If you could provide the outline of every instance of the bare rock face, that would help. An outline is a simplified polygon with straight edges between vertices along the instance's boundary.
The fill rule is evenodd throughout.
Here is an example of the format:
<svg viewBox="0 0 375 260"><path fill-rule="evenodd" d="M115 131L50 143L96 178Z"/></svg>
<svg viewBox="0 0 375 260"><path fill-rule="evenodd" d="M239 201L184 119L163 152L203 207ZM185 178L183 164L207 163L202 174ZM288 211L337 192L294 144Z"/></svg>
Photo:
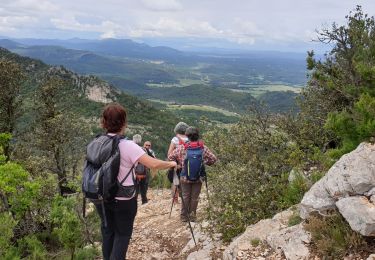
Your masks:
<svg viewBox="0 0 375 260"><path fill-rule="evenodd" d="M294 226L285 228L270 234L267 237L267 242L272 248L276 250L276 249L281 248L286 258L292 260L308 259L310 253L307 244L309 244L311 240L310 234L303 229L303 225L299 224Z"/></svg>
<svg viewBox="0 0 375 260"><path fill-rule="evenodd" d="M355 150L343 156L335 163L324 177L312 186L312 187L305 195L301 203L300 217L306 219L310 213L314 211L323 212L327 210L336 208L336 202L340 199L351 196L369 194L375 187L375 146L367 143L361 143Z"/></svg>
<svg viewBox="0 0 375 260"><path fill-rule="evenodd" d="M251 259L249 258L241 258L241 255L252 247L253 241L257 240L261 242L266 242L271 248L270 250L280 251L283 253L275 259L284 259L284 258L293 260L302 259L308 259L310 253L307 244L309 244L311 239L310 234L304 230L302 224L297 225L292 227L288 227L288 220L293 214L293 210L289 209L276 215L271 219L262 220L255 224L248 227L245 232L234 240L223 253L223 260L244 259Z"/></svg>
<svg viewBox="0 0 375 260"><path fill-rule="evenodd" d="M342 215L347 221L353 230L354 230L365 236L375 236L375 205L369 201L366 197L362 196L354 196L340 199L336 204L337 207Z"/></svg>
<svg viewBox="0 0 375 260"><path fill-rule="evenodd" d="M235 259L239 251L245 251L251 248L251 240L265 240L268 234L274 231L279 230L284 227L279 221L270 219L266 219L260 221L255 224L248 227L245 232L235 239L233 241L223 253L223 260L230 260Z"/></svg>
<svg viewBox="0 0 375 260"><path fill-rule="evenodd" d="M187 260L210 260L213 258L210 256L210 252L211 253L209 249L203 249L192 253L188 255Z"/></svg>

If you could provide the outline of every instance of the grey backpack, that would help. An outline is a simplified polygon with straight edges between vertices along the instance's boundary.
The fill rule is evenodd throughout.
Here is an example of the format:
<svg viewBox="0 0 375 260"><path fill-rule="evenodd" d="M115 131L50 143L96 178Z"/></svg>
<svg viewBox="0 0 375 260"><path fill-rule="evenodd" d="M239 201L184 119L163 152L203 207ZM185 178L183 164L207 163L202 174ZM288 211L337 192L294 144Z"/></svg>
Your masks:
<svg viewBox="0 0 375 260"><path fill-rule="evenodd" d="M118 146L122 137L118 135L110 136L112 135L99 135L87 145L86 152L86 158L84 166L82 184L82 189L85 197L94 200L101 200L108 201L113 200L117 192L118 187L117 184L117 176L119 171L120 161L120 154Z"/></svg>

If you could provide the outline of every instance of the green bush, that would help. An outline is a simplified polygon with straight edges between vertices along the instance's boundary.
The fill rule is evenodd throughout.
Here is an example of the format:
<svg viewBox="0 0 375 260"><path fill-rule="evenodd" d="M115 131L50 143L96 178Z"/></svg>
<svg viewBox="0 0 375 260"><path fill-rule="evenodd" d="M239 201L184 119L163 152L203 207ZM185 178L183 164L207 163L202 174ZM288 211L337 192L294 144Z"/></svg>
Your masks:
<svg viewBox="0 0 375 260"><path fill-rule="evenodd" d="M14 219L9 212L2 212L4 213L0 213L0 235L1 233L0 240L0 256L4 256L11 246L11 239L13 238L14 234L13 230L17 224L18 223Z"/></svg>
<svg viewBox="0 0 375 260"><path fill-rule="evenodd" d="M299 212L299 210L295 209L294 208L293 214L289 217L288 222L288 226L290 227L298 224L302 222L304 220L300 217Z"/></svg>
<svg viewBox="0 0 375 260"><path fill-rule="evenodd" d="M281 209L283 209L299 203L302 199L304 194L308 191L309 187L309 185L307 179L301 173L297 173L294 178L290 183L284 185L282 192L281 190L281 195L278 201L280 210ZM285 175L285 178L287 182L287 175Z"/></svg>
<svg viewBox="0 0 375 260"><path fill-rule="evenodd" d="M77 248L81 247L84 243L82 232L83 227L81 222L76 211L77 201L74 197L64 198L60 196L56 196L52 206L51 217L52 222L55 226L54 225L53 231L57 236L64 247L70 251L71 255L71 259L74 259L75 254Z"/></svg>
<svg viewBox="0 0 375 260"><path fill-rule="evenodd" d="M270 217L279 211L279 206L276 202L280 196L280 189L283 184L279 182L279 178L266 175L251 165L244 165L235 162L226 164L219 163L211 175L211 171L208 176L209 184L209 188L212 194L210 198L210 205L207 212L210 218L219 232L223 234L223 239L227 241L244 231L247 225L254 223L264 218Z"/></svg>
<svg viewBox="0 0 375 260"><path fill-rule="evenodd" d="M354 105L354 107L349 111L336 112L329 114L326 124L326 127L336 133L341 140L341 146L337 149L330 151L331 157L338 158L356 148L360 142L368 140L375 135L375 97L369 96L371 95L364 93Z"/></svg>
<svg viewBox="0 0 375 260"><path fill-rule="evenodd" d="M98 250L96 248L92 247L84 247L86 248L81 248L77 250L76 254L74 259L77 260L83 260L92 259L96 259L99 254Z"/></svg>
<svg viewBox="0 0 375 260"><path fill-rule="evenodd" d="M39 239L34 235L30 235L21 239L19 243L19 247L22 251L25 256L26 254L28 259L36 260L40 260L47 259L47 252L45 247Z"/></svg>

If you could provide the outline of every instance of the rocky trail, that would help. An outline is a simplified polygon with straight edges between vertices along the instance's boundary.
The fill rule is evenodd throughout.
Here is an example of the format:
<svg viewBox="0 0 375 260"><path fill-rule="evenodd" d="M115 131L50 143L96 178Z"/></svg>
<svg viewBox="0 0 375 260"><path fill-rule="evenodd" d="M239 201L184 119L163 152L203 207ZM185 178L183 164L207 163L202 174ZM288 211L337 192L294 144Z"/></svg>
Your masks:
<svg viewBox="0 0 375 260"><path fill-rule="evenodd" d="M169 219L169 213L171 205L171 196L169 190L152 190L150 189L148 193L149 201L147 204L141 205L139 200L138 209L132 238L128 252L128 259L185 259L184 254L180 254L182 250L192 237L188 228L188 227L179 220L179 214L180 204L174 205L171 217Z"/></svg>
<svg viewBox="0 0 375 260"><path fill-rule="evenodd" d="M223 252L227 247L221 242L219 234L212 237L203 231L208 224L207 222L203 221L203 209L205 206L205 191L202 190L197 216L197 222L192 223L197 246L194 245L188 224L180 221L179 216L181 201L173 207L171 218L169 218L169 214L171 205L171 197L170 190L162 190L150 189L148 196L150 200L147 204L142 205L139 203L132 239L128 251L127 259L131 260L142 259L148 260L153 259L224 259ZM285 259L281 252L275 251L263 244L248 247L246 250L237 252L236 259L256 259L260 260L269 259Z"/></svg>

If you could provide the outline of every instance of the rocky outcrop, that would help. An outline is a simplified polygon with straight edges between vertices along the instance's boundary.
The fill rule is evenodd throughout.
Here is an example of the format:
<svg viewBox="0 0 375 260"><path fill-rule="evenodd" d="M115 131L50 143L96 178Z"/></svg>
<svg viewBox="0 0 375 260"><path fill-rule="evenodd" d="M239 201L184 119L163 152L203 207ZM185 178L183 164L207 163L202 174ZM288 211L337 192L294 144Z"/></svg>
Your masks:
<svg viewBox="0 0 375 260"><path fill-rule="evenodd" d="M336 203L337 207L342 215L347 221L353 230L354 230L365 236L375 236L375 205L371 202L364 196L356 196L352 197L349 197L341 199Z"/></svg>
<svg viewBox="0 0 375 260"><path fill-rule="evenodd" d="M370 236L374 235L372 230L375 230L374 218L370 217L374 206L373 202L374 198L370 198L375 195L375 146L367 143L362 143L353 151L341 157L341 159L335 163L323 178L313 185L311 189L306 193L301 203L301 207L300 216L304 219L308 217L310 213L316 211L322 213L329 209L334 209L338 208L353 229L364 235ZM359 224L359 219L366 224Z"/></svg>
<svg viewBox="0 0 375 260"><path fill-rule="evenodd" d="M274 250L281 250L287 259L307 259L309 255L309 251L307 245L310 241L310 235L304 230L302 224L291 227L288 227L289 218L295 213L290 209L276 215L271 219L262 220L253 225L249 226L244 233L235 239L232 242L223 253L223 260L229 260L236 259L240 253L250 249L255 241L266 242Z"/></svg>
<svg viewBox="0 0 375 260"><path fill-rule="evenodd" d="M310 234L303 229L303 225L299 224L291 227L284 228L280 230L270 234L267 237L267 242L271 247L275 249L277 248L281 248L286 258L292 260L307 259L309 255L309 250L307 246L310 242L311 238Z"/></svg>

